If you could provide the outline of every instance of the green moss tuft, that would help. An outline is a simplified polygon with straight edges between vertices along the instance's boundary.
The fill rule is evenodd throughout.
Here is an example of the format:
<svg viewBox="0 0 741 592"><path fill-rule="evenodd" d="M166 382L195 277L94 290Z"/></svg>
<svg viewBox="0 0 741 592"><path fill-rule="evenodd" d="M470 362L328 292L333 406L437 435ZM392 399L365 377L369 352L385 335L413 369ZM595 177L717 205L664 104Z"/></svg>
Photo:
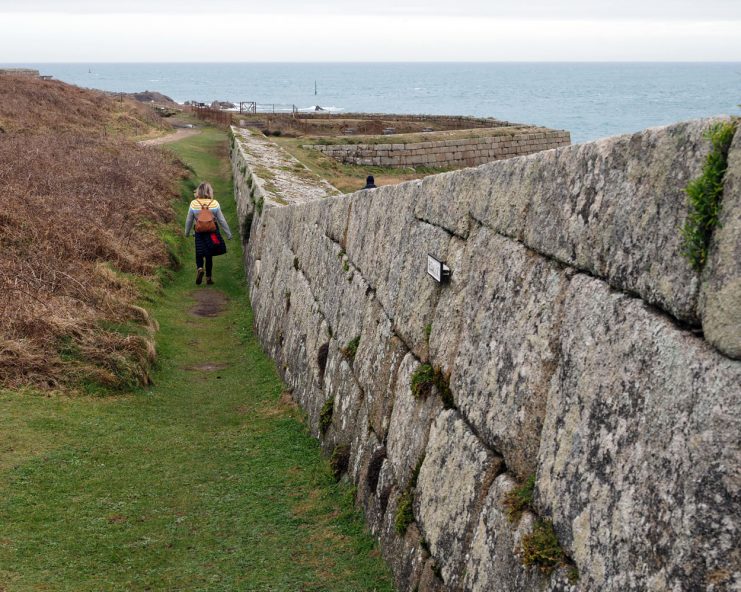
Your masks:
<svg viewBox="0 0 741 592"><path fill-rule="evenodd" d="M533 502L535 483L535 475L531 475L521 487L515 489L508 493L503 503L507 509L507 513L509 520L513 522L519 519L524 510L533 510Z"/></svg>
<svg viewBox="0 0 741 592"><path fill-rule="evenodd" d="M412 475L411 487L416 487L417 485L419 474L425 458L423 454L418 460Z"/></svg>
<svg viewBox="0 0 741 592"><path fill-rule="evenodd" d="M723 188L723 180L727 167L728 152L736 127L736 122L724 122L712 126L705 135L712 143L712 149L708 155L701 175L689 183L685 190L688 197L689 213L682 231L682 253L697 272L701 271L706 263L709 244L713 230L717 226Z"/></svg>
<svg viewBox="0 0 741 592"><path fill-rule="evenodd" d="M549 574L557 567L567 565L567 558L557 538L551 521L539 519L536 523L533 531L522 538L520 550L523 564L527 566L535 566L545 574Z"/></svg>
<svg viewBox="0 0 741 592"><path fill-rule="evenodd" d="M360 334L347 343L345 347L341 349L341 353L347 358L351 361L354 361L355 356L356 356L360 341Z"/></svg>
<svg viewBox="0 0 741 592"><path fill-rule="evenodd" d="M426 363L418 366L412 376L411 383L411 389L412 393L415 398L425 398L430 394L433 386L436 387L446 409L455 409L455 403L452 392L449 386L449 380L440 367L434 367L430 364Z"/></svg>
<svg viewBox="0 0 741 592"><path fill-rule="evenodd" d="M320 431L322 435L325 435L331 425L333 414L333 409L334 403L333 398L328 398L325 402L320 412L319 425L320 423Z"/></svg>
<svg viewBox="0 0 741 592"><path fill-rule="evenodd" d="M415 398L424 398L430 394L432 386L434 385L435 373L433 367L429 364L420 364L412 375L411 382L411 392Z"/></svg>
<svg viewBox="0 0 741 592"><path fill-rule="evenodd" d="M573 565L568 568L567 577L570 584L576 584L579 580L579 572L576 566Z"/></svg>
<svg viewBox="0 0 741 592"><path fill-rule="evenodd" d="M413 509L414 495L410 486L400 497L395 517L395 530L401 535L405 534L408 527L414 520Z"/></svg>

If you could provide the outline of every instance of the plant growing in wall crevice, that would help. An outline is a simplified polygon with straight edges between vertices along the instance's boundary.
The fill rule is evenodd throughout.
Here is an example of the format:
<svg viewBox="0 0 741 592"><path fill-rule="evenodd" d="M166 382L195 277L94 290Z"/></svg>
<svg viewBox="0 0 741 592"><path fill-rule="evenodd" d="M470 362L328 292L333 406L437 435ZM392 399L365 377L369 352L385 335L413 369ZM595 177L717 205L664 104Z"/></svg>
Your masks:
<svg viewBox="0 0 741 592"><path fill-rule="evenodd" d="M523 485L510 491L505 497L504 504L507 510L508 519L512 522L517 521L525 510L534 511L533 504L535 484L535 475L531 475Z"/></svg>
<svg viewBox="0 0 741 592"><path fill-rule="evenodd" d="M320 412L319 423L320 431L322 435L325 435L331 425L333 415L334 405L334 399L330 397L330 398L325 401Z"/></svg>
<svg viewBox="0 0 741 592"><path fill-rule="evenodd" d="M569 562L555 534L553 523L549 520L539 519L536 523L532 532L524 536L520 544L520 553L523 564L527 566L535 566L543 573L547 575L553 572L558 567L573 567Z"/></svg>
<svg viewBox="0 0 741 592"><path fill-rule="evenodd" d="M411 382L411 391L414 397L418 399L426 398L432 391L432 386L436 387L446 409L455 409L455 403L452 392L449 385L449 380L440 367L434 367L428 363L419 365L412 375Z"/></svg>
<svg viewBox="0 0 741 592"><path fill-rule="evenodd" d="M689 209L688 217L682 230L682 254L696 271L701 271L706 263L709 245L713 230L718 224L723 188L723 180L727 167L727 159L730 145L738 124L734 121L715 124L705 133L713 146L706 159L701 175L689 183L685 190L688 197Z"/></svg>
<svg viewBox="0 0 741 592"><path fill-rule="evenodd" d="M395 516L395 528L398 534L404 535L409 526L414 521L413 510L414 496L411 484L400 496Z"/></svg>
<svg viewBox="0 0 741 592"><path fill-rule="evenodd" d="M354 361L359 346L360 340L360 334L347 343L346 346L341 349L341 353L351 362Z"/></svg>

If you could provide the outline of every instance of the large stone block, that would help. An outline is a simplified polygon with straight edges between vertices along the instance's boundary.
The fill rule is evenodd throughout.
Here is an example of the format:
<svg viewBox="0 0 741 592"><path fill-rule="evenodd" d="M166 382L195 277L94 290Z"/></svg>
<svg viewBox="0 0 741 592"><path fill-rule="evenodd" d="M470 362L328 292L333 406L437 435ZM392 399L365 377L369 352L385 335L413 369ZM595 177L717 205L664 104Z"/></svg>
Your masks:
<svg viewBox="0 0 741 592"><path fill-rule="evenodd" d="M485 496L491 483L502 467L502 460L485 447L455 411L450 410L441 412L433 424L425 457L419 474L415 497L415 515L433 556L439 565L445 585L450 589L457 589L465 573L466 555L470 545L470 539Z"/></svg>
<svg viewBox="0 0 741 592"><path fill-rule="evenodd" d="M546 171L554 166L555 154L547 152L520 158L486 164L476 169L481 175L480 188L473 189L470 204L470 215L476 220L503 235L521 240L524 233L526 214L533 195L539 191ZM500 143L497 156L502 159L506 154Z"/></svg>
<svg viewBox="0 0 741 592"><path fill-rule="evenodd" d="M464 170L452 173L448 173L426 177L422 182L421 189L426 198L417 201L415 209L415 217L441 227L461 237L467 238L470 228L469 204L474 194L487 191L488 178L475 170Z"/></svg>
<svg viewBox="0 0 741 592"><path fill-rule="evenodd" d="M546 576L535 566L525 568L519 556L522 538L532 532L535 521L534 515L526 510L514 523L507 515L506 503L507 495L518 486L509 475L503 474L496 478L486 498L472 541L463 587L468 592L488 592L494 590L505 592L518 592L523 591L534 592L552 589L560 574Z"/></svg>
<svg viewBox="0 0 741 592"><path fill-rule="evenodd" d="M440 285L431 277L427 277L426 281L437 288L437 299L430 323L425 326L428 349L427 361L443 369L446 375L449 375L460 346L460 337L464 320L464 309L469 291L469 281L479 264L468 255L467 242L454 236L451 237L446 251L440 255L451 270L451 277L447 283Z"/></svg>
<svg viewBox="0 0 741 592"><path fill-rule="evenodd" d="M426 562L429 558L429 554L423 549L421 534L415 524L410 524L403 536L396 533L395 520L400 495L399 491L394 491L389 498L380 533L382 553L384 558L394 574L394 582L397 592L411 592L418 591L419 581Z"/></svg>
<svg viewBox="0 0 741 592"><path fill-rule="evenodd" d="M388 457L396 476L396 480L402 489L410 483L414 471L423 456L427 444L430 427L434 418L444 409L440 397L430 396L420 400L413 396L411 390L411 379L420 362L410 352L404 359L399 368L395 387L394 404L387 441Z"/></svg>
<svg viewBox="0 0 741 592"><path fill-rule="evenodd" d="M526 244L542 253L599 277L621 290L637 293L646 301L662 308L682 321L699 322L696 308L699 279L681 253L681 230L688 212L684 190L689 181L700 173L703 161L709 150L709 141L703 136L713 120L701 120L593 142L555 151L551 162L543 162L531 167L525 176L532 177L533 191L528 206L523 239Z"/></svg>
<svg viewBox="0 0 741 592"><path fill-rule="evenodd" d="M604 282L580 275L574 278L564 306L560 363L552 381L540 455L536 490L538 507L552 517L559 537L576 563L585 589L610 591L649 590L734 590L739 581L739 517L741 513L741 411L740 407L741 363L725 358L699 338L674 326L665 316L655 313L640 301L612 291Z"/></svg>
<svg viewBox="0 0 741 592"><path fill-rule="evenodd" d="M701 296L701 311L703 331L706 339L727 356L736 359L741 359L741 133L736 131L728 157L728 167L726 172L718 226L715 230L709 253Z"/></svg>
<svg viewBox="0 0 741 592"><path fill-rule="evenodd" d="M346 250L351 262L361 273L372 289L376 291L377 297L386 311L392 311L396 293L393 285L389 286L389 275L396 274L398 255L404 245L407 233L406 229L411 219L415 200L417 196L416 181L400 185L380 187L372 191L361 191L345 198L351 200L352 213L348 225ZM398 276L395 280L398 286Z"/></svg>
<svg viewBox="0 0 741 592"><path fill-rule="evenodd" d="M348 446L352 441L358 429L356 422L363 400L363 391L357 383L351 365L351 361L339 351L336 340L332 339L330 343L323 385L326 400L332 399L333 403L333 411L331 419L331 428L324 439L323 447L327 453L331 453L336 446Z"/></svg>
<svg viewBox="0 0 741 592"><path fill-rule="evenodd" d="M392 324L377 300L371 299L367 307L360 335L360 342L353 366L358 382L365 391L365 404L368 409L369 420L375 432L383 439L386 435L394 402L394 394L398 368L408 351L406 345L395 335Z"/></svg>
<svg viewBox="0 0 741 592"><path fill-rule="evenodd" d="M466 297L460 311L462 331L459 338L460 347L453 366L451 385L456 402L461 412L487 444L503 455L510 471L523 480L535 472L542 428L550 381L558 360L559 338L563 301L569 282L569 271L515 242L482 227L469 241L466 253L471 271L467 285Z"/></svg>
<svg viewBox="0 0 741 592"><path fill-rule="evenodd" d="M427 354L427 336L425 327L431 321L439 299L443 292L443 287L432 279L427 272L427 258L428 253L441 260L450 260L450 255L457 247L457 240L441 228L422 222L415 222L406 229L406 240L397 257L394 268L389 273L387 287L395 297L392 304L394 327L396 332L416 355L421 358Z"/></svg>

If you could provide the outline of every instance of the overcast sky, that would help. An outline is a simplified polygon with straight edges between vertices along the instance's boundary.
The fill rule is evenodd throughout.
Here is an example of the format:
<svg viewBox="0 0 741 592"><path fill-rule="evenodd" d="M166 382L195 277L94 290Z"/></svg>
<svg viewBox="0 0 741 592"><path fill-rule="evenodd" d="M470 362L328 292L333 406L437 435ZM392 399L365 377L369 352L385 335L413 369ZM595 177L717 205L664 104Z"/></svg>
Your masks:
<svg viewBox="0 0 741 592"><path fill-rule="evenodd" d="M365 2L342 0L305 1L295 0L129 0L125 2L107 2L103 0L0 0L0 62L207 61L706 61L741 61L741 0L505 0L376 0Z"/></svg>

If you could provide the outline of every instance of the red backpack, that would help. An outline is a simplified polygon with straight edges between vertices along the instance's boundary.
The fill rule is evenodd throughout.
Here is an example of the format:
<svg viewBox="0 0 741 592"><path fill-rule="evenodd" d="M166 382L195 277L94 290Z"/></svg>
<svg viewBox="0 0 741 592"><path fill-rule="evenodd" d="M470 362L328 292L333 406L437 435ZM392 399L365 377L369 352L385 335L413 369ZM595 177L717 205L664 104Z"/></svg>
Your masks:
<svg viewBox="0 0 741 592"><path fill-rule="evenodd" d="M214 216L209 207L214 200L210 200L208 204L201 204L201 209L196 216L195 225L195 233L210 233L216 231L216 224Z"/></svg>

